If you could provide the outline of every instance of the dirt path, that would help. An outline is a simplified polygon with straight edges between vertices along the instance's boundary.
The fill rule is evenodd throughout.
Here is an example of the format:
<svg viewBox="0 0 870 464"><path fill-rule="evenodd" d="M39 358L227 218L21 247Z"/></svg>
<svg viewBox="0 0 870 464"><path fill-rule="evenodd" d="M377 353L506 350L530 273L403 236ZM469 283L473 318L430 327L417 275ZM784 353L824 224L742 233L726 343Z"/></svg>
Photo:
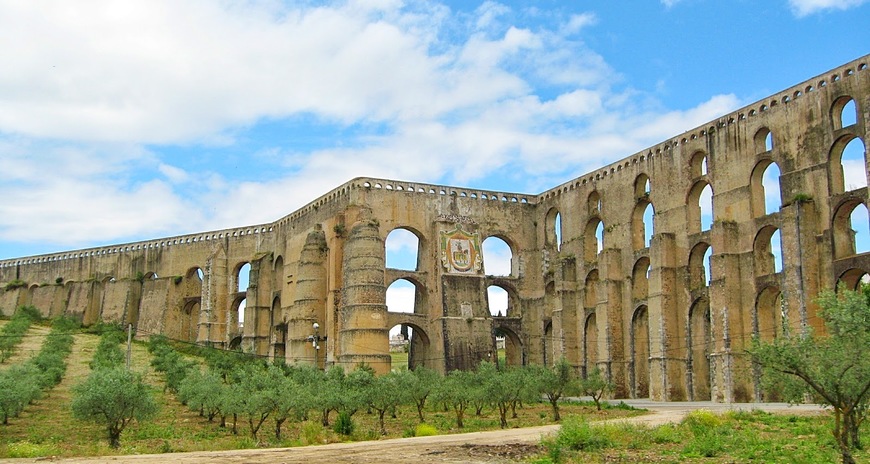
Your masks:
<svg viewBox="0 0 870 464"><path fill-rule="evenodd" d="M279 463L296 463L301 462L315 464L340 463L380 463L400 460L417 464L442 463L487 463L516 461L536 452L541 437L557 430L558 424L539 427L425 437L407 438L292 448L258 449L211 452L195 452L157 455L137 455L46 460L65 463L117 463L154 464L168 462L180 464L270 462ZM700 408L721 411L732 409L760 409L773 412L808 414L820 413L821 409L816 406L789 407L783 404L718 404L705 402L689 403L656 403L637 401L632 403L639 407L645 407L653 411L648 415L614 420L614 422L630 422L654 426L681 420L689 411ZM16 462L37 462L32 459L10 460Z"/></svg>
<svg viewBox="0 0 870 464"><path fill-rule="evenodd" d="M6 369L10 366L21 363L29 359L39 352L46 336L49 334L51 328L35 324L32 324L25 333L20 343L16 346L12 356L0 365L0 370Z"/></svg>

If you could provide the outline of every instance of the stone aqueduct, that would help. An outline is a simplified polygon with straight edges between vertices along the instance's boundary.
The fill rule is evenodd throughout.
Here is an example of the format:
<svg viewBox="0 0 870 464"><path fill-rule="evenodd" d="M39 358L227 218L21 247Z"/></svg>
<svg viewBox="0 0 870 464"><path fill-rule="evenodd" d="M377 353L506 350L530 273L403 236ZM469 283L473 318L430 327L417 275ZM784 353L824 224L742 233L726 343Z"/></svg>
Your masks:
<svg viewBox="0 0 870 464"><path fill-rule="evenodd" d="M112 246L0 261L0 309L8 315L20 304L32 304L49 316L68 314L90 324L100 320L133 323L141 337L153 333L220 347L234 346L292 362L350 366L366 362L382 373L390 369L388 330L400 324L413 328L409 359L411 366L425 365L440 371L469 367L494 355L495 334L506 337L507 364L547 363L563 355L583 373L597 365L618 385L617 397L649 397L658 400L748 401L767 398L744 352L754 335L768 339L808 328L822 330L813 296L842 282L854 288L870 270L870 253L857 253L853 213L868 209L867 150L870 128L870 54L619 161L534 196L367 178L352 180L274 223ZM411 231L420 240L416 270L385 268L385 239L397 227ZM486 276L480 244L489 236L504 239L512 253L510 275ZM417 287L413 314L387 311L386 287L401 278ZM509 294L508 314L492 316L488 310L487 288L498 285ZM846 145L858 144L860 161L852 165L842 158ZM239 270L250 263L249 286L239 289ZM772 192L764 177L778 169L779 192ZM702 211L712 189L712 222ZM314 322L320 325L318 350L311 339ZM240 301L246 301L243 325L238 322ZM864 166L853 184L853 166ZM781 246L781 262L773 257Z"/></svg>

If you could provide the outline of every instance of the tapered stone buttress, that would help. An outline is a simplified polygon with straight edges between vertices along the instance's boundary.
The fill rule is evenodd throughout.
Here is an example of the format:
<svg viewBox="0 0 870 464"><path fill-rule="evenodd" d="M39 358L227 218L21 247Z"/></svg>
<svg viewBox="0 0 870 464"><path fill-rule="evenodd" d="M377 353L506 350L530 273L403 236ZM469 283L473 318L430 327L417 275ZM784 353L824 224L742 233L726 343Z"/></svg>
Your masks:
<svg viewBox="0 0 870 464"><path fill-rule="evenodd" d="M327 302L327 273L325 265L327 254L327 245L325 233L318 224L314 230L307 235L305 244L301 252L298 265L295 300L287 315L287 362L293 364L309 364L322 367L326 349L326 342L320 338L327 333L325 321L325 309ZM316 341L314 323L319 324Z"/></svg>
<svg viewBox="0 0 870 464"><path fill-rule="evenodd" d="M341 321L339 362L348 371L363 363L371 367L378 373L388 373L391 366L391 358L389 354L389 339L387 323L386 290L384 283L384 272L385 260L384 243L379 234L377 222L364 217L352 226L345 244L344 256L342 267L344 285L340 313Z"/></svg>

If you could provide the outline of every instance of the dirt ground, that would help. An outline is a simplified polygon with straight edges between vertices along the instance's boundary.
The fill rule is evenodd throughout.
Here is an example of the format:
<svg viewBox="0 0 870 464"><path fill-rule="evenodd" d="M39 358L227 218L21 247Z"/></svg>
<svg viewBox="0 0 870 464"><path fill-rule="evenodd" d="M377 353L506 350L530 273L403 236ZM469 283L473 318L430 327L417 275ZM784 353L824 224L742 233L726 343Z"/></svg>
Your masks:
<svg viewBox="0 0 870 464"><path fill-rule="evenodd" d="M43 458L39 459L16 459L9 462L107 463L153 464L171 462L175 464L232 463L306 463L315 464L338 463L377 463L400 461L418 464L439 463L494 463L515 462L539 452L538 444L542 436L552 433L557 430L558 424L539 427L459 434L395 439L292 448L258 449L209 452L196 452L154 455L136 455L62 459ZM782 404L719 404L706 402L686 403L656 403L645 401L629 401L633 406L650 409L652 413L642 416L614 420L645 424L653 426L681 420L689 411L700 408L721 411L732 409L760 409L772 412L807 414L819 413L821 408L810 405L792 407Z"/></svg>

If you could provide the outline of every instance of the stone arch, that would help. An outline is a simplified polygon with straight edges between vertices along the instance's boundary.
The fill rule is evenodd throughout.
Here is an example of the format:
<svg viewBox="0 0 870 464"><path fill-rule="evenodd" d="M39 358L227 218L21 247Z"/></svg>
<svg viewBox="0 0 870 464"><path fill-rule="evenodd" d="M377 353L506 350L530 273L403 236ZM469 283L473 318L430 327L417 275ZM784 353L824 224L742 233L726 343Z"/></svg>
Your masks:
<svg viewBox="0 0 870 464"><path fill-rule="evenodd" d="M759 154L772 151L774 147L773 139L773 135L769 128L765 127L761 127L755 134L753 138L755 153Z"/></svg>
<svg viewBox="0 0 870 464"><path fill-rule="evenodd" d="M584 290L584 307L593 310L596 308L598 301L597 294L597 290L599 279L599 274L597 269L592 269L586 276Z"/></svg>
<svg viewBox="0 0 870 464"><path fill-rule="evenodd" d="M200 299L195 299L185 302L180 317L180 332L178 335L178 339L189 342L197 342L197 337L200 307Z"/></svg>
<svg viewBox="0 0 870 464"><path fill-rule="evenodd" d="M384 241L385 263L385 268L413 271L418 271L420 267L421 251L423 248L424 239L422 234L414 229L406 226L401 226L393 229L388 233Z"/></svg>
<svg viewBox="0 0 870 464"><path fill-rule="evenodd" d="M645 398L649 396L649 383L650 377L649 366L650 348L649 325L648 311L646 305L641 305L634 312L631 323L630 343L631 345L632 385L631 385L634 398Z"/></svg>
<svg viewBox="0 0 870 464"><path fill-rule="evenodd" d="M545 366L549 366L555 361L553 351L556 345L556 342L553 329L553 324L551 319L546 319L543 323L543 335L542 339L543 357L543 363Z"/></svg>
<svg viewBox="0 0 870 464"><path fill-rule="evenodd" d="M706 153L702 151L697 151L691 156L689 164L690 168L690 177L694 179L703 176L707 174L708 170L708 161Z"/></svg>
<svg viewBox="0 0 870 464"><path fill-rule="evenodd" d="M389 283L386 289L386 304L388 313L400 313L421 314L425 312L425 287L421 282L414 278L409 276L398 278Z"/></svg>
<svg viewBox="0 0 870 464"><path fill-rule="evenodd" d="M278 255L275 259L273 264L272 281L272 290L276 292L282 292L285 280L284 273L284 261L282 256Z"/></svg>
<svg viewBox="0 0 870 464"><path fill-rule="evenodd" d="M642 257L637 260L633 268L632 275L632 298L635 300L645 300L648 296L648 277L651 267L650 261L649 257Z"/></svg>
<svg viewBox="0 0 870 464"><path fill-rule="evenodd" d="M507 283L496 281L487 287L487 298L489 314L494 317L518 317L520 314L516 314L518 297L515 289Z"/></svg>
<svg viewBox="0 0 870 464"><path fill-rule="evenodd" d="M204 274L201 268L197 266L189 268L184 277L187 280L196 280L201 284L204 278Z"/></svg>
<svg viewBox="0 0 870 464"><path fill-rule="evenodd" d="M692 401L711 400L711 385L710 356L712 352L712 331L709 304L707 298L699 298L692 305L689 312L687 339L688 348L687 352L691 386L690 391Z"/></svg>
<svg viewBox="0 0 870 464"><path fill-rule="evenodd" d="M589 220L584 232L583 239L584 260L588 262L592 262L597 260L598 253L603 249L604 235L604 226L603 222L599 217L595 216Z"/></svg>
<svg viewBox="0 0 870 464"><path fill-rule="evenodd" d="M511 276L516 275L516 272L514 263L515 247L511 240L501 235L492 235L483 240L481 246L481 250L483 254L483 266L485 275L494 276Z"/></svg>
<svg viewBox="0 0 870 464"><path fill-rule="evenodd" d="M632 213L632 243L635 251L649 247L654 233L654 217L655 213L653 204L649 201L648 197L640 197Z"/></svg>
<svg viewBox="0 0 870 464"><path fill-rule="evenodd" d="M601 197L599 193L594 189L587 197L587 213L591 215L596 215L600 214L601 210Z"/></svg>
<svg viewBox="0 0 870 464"><path fill-rule="evenodd" d="M493 342L496 347L496 353L501 349L498 347L499 339L503 339L504 347L504 363L505 367L510 366L520 366L524 365L523 348L521 338L510 328L504 325L496 324L493 328ZM495 360L500 361L498 355Z"/></svg>
<svg viewBox="0 0 870 464"><path fill-rule="evenodd" d="M700 180L693 185L688 194L686 202L687 216L686 227L689 234L697 233L708 230L711 227L713 219L713 206L712 201L713 193L711 185L706 180Z"/></svg>
<svg viewBox="0 0 870 464"><path fill-rule="evenodd" d="M782 295L780 290L777 286L770 285L762 289L757 295L755 307L755 318L754 335L759 339L763 341L770 341L782 336L784 329L784 316Z"/></svg>
<svg viewBox="0 0 870 464"><path fill-rule="evenodd" d="M707 287L709 280L710 273L709 264L706 259L711 249L710 245L705 242L698 242L692 249L689 256L688 270L689 272L689 286L690 290L696 290L702 288Z"/></svg>
<svg viewBox="0 0 870 464"><path fill-rule="evenodd" d="M598 359L598 330L595 312L591 312L585 319L583 330L584 336L583 357L584 355L584 375L588 375L596 367Z"/></svg>
<svg viewBox="0 0 870 464"><path fill-rule="evenodd" d="M868 186L867 177L866 147L862 139L852 134L847 134L837 139L832 146L829 159L831 194L837 194L862 188Z"/></svg>
<svg viewBox="0 0 870 464"><path fill-rule="evenodd" d="M753 247L754 253L755 276L762 276L776 273L781 271L783 259L781 250L779 229L771 225L767 225L758 231L755 238Z"/></svg>
<svg viewBox="0 0 870 464"><path fill-rule="evenodd" d="M851 96L845 95L836 99L832 105L830 114L832 126L834 130L837 130L856 124L857 122L858 109L854 100Z"/></svg>
<svg viewBox="0 0 870 464"><path fill-rule="evenodd" d="M635 198L639 198L648 197L651 191L651 186L649 177L646 173L641 173L636 177L634 185Z"/></svg>
<svg viewBox="0 0 870 464"><path fill-rule="evenodd" d="M242 293L246 292L249 285L250 274L251 266L249 262L239 262L234 268L233 277L233 281L236 292L240 292Z"/></svg>
<svg viewBox="0 0 870 464"><path fill-rule="evenodd" d="M839 259L868 251L868 245L870 245L870 231L868 231L868 211L866 205L857 198L849 198L839 205L834 214L832 228L834 251L834 258Z"/></svg>
<svg viewBox="0 0 870 464"><path fill-rule="evenodd" d="M770 159L763 159L757 163L751 174L750 180L751 205L753 217L758 217L776 212L781 208L782 196L780 185L780 178L781 172L777 163Z"/></svg>
<svg viewBox="0 0 870 464"><path fill-rule="evenodd" d="M866 271L861 269L853 268L842 273L838 278L835 288L840 289L841 285L848 290L856 291L859 290L862 284L870 283L870 274Z"/></svg>
<svg viewBox="0 0 870 464"><path fill-rule="evenodd" d="M431 346L430 338L424 329L419 325L411 321L404 321L393 327L388 333L394 332L397 326L399 327L398 334L402 336L403 340L408 342L402 344L407 350L408 358L407 369L413 370L419 367L424 367L434 369L437 361ZM399 367L391 365L391 369L396 369ZM391 351L395 348L391 343Z"/></svg>
<svg viewBox="0 0 870 464"><path fill-rule="evenodd" d="M230 309L230 315L227 330L229 336L242 333L245 322L245 314L244 309L246 305L246 299L244 294L238 294L232 301Z"/></svg>
<svg viewBox="0 0 870 464"><path fill-rule="evenodd" d="M562 233L562 221L561 214L557 208L553 207L547 213L545 221L546 227L545 235L546 245L549 246L554 247L559 251L561 248L563 234Z"/></svg>

